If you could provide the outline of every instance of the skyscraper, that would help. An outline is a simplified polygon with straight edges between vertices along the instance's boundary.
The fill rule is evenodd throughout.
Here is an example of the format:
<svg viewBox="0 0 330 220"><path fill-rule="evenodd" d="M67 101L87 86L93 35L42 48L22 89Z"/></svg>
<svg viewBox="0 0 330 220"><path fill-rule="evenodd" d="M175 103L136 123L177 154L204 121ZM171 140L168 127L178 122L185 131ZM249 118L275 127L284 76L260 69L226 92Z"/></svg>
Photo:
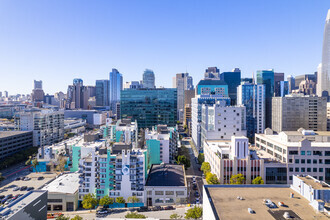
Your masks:
<svg viewBox="0 0 330 220"><path fill-rule="evenodd" d="M109 106L109 80L96 80L96 106Z"/></svg>
<svg viewBox="0 0 330 220"><path fill-rule="evenodd" d="M256 133L263 133L265 128L265 85L259 84L243 83L237 87L237 104L246 106L246 121L247 137L253 142L255 132Z"/></svg>
<svg viewBox="0 0 330 220"><path fill-rule="evenodd" d="M146 69L143 74L143 81L142 79L143 88L155 88L155 76L153 71L149 69Z"/></svg>
<svg viewBox="0 0 330 220"><path fill-rule="evenodd" d="M291 93L293 89L294 91L295 87L295 77L291 75L290 74L287 78L288 83L288 87L289 93Z"/></svg>
<svg viewBox="0 0 330 220"><path fill-rule="evenodd" d="M44 95L45 95L43 90L42 87L42 81L40 80L41 81L34 80L34 88L32 92L32 100L35 102L42 102L44 99Z"/></svg>
<svg viewBox="0 0 330 220"><path fill-rule="evenodd" d="M183 122L184 114L184 108L185 90L193 90L193 80L191 76L190 77L188 73L178 73L175 78L173 87L177 89L177 117L179 121Z"/></svg>
<svg viewBox="0 0 330 220"><path fill-rule="evenodd" d="M284 81L284 73L274 73L274 94L275 92L274 96L281 96L280 93L280 82L283 81Z"/></svg>
<svg viewBox="0 0 330 220"><path fill-rule="evenodd" d="M204 79L214 79L218 80L220 79L220 75L219 70L217 67L208 67L208 70L207 68L204 75Z"/></svg>
<svg viewBox="0 0 330 220"><path fill-rule="evenodd" d="M257 83L260 84L264 84L265 86L266 108L266 128L271 128L272 118L272 98L274 95L274 70L260 70L258 71L257 72Z"/></svg>
<svg viewBox="0 0 330 220"><path fill-rule="evenodd" d="M325 26L323 39L322 58L322 63L320 67L318 70L317 95L320 96L324 95L329 96L330 94L330 9L329 9L327 14Z"/></svg>
<svg viewBox="0 0 330 220"><path fill-rule="evenodd" d="M40 80L41 81L34 80L34 89L42 89L42 81Z"/></svg>
<svg viewBox="0 0 330 220"><path fill-rule="evenodd" d="M120 102L120 92L123 88L123 78L121 73L119 73L117 69L113 68L109 75L110 75L109 88L109 100L110 108L114 114L115 111L116 113L116 103Z"/></svg>
<svg viewBox="0 0 330 220"><path fill-rule="evenodd" d="M66 108L71 109L87 109L88 107L89 91L88 87L84 86L83 84L83 80L78 78L77 78L73 80L73 85L69 85L68 88L67 95L67 99Z"/></svg>
<svg viewBox="0 0 330 220"><path fill-rule="evenodd" d="M236 105L237 97L237 88L240 84L241 80L241 71L239 68L235 68L230 72L225 72L221 73L220 78L220 80L222 80L227 83L228 87L228 93L231 100L231 105Z"/></svg>

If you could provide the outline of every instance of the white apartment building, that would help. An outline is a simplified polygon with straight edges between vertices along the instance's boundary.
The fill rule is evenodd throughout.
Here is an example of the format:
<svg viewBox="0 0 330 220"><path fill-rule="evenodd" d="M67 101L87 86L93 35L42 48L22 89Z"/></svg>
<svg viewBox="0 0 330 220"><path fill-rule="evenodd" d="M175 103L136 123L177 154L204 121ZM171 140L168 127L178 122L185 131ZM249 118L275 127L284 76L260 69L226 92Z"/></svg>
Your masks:
<svg viewBox="0 0 330 220"><path fill-rule="evenodd" d="M30 110L25 110L15 115L15 120L16 126L19 130L24 131L33 131L33 145L38 147L46 145L50 145L59 141L63 140L64 136L64 111L57 111L49 109L28 109Z"/></svg>
<svg viewBox="0 0 330 220"><path fill-rule="evenodd" d="M231 139L232 136L246 136L246 123L245 106L226 106L225 103L218 102L212 105L207 105L203 104L202 107L201 137L202 145L205 140L217 140L222 139L226 140Z"/></svg>
<svg viewBox="0 0 330 220"><path fill-rule="evenodd" d="M159 146L160 154L160 160L164 163L172 163L175 159L176 153L177 155L178 139L179 141L178 134L176 128L168 127L165 125L159 125L157 126L152 128L151 130L147 129L145 131L145 138L147 147L152 147L156 144L158 148ZM156 140L150 145L154 145L153 146L149 146L148 140Z"/></svg>
<svg viewBox="0 0 330 220"><path fill-rule="evenodd" d="M132 143L134 147L135 145L136 147L138 136L138 126L136 121L131 121L131 119L121 119L116 122L116 124L107 125L104 129L108 129L107 134L112 141L117 142L122 142L128 144Z"/></svg>
<svg viewBox="0 0 330 220"><path fill-rule="evenodd" d="M282 173L286 183L292 183L292 175L303 175L307 174L321 181L330 182L330 132L324 131L320 131L306 130L301 128L296 131L284 131L277 134L270 129L266 129L264 134L256 134L255 140L257 152L260 157L268 158L277 162L277 164L271 163L265 165L267 170L268 165L273 167L276 166L282 166ZM279 176L276 172L274 176Z"/></svg>
<svg viewBox="0 0 330 220"><path fill-rule="evenodd" d="M230 140L204 140L204 150L205 162L209 162L211 169L211 173L216 174L221 184L230 184L230 176L238 174L243 174L246 180L245 183L247 184L251 184L253 179L260 176L265 180L264 171L264 161L250 154L249 147L248 138L243 136L232 136Z"/></svg>

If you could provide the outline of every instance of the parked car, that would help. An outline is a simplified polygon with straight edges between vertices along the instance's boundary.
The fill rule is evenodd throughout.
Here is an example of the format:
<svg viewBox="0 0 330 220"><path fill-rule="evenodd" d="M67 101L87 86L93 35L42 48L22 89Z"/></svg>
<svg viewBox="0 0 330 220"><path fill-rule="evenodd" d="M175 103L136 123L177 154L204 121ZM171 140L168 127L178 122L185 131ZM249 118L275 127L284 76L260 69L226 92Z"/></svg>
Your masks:
<svg viewBox="0 0 330 220"><path fill-rule="evenodd" d="M24 181L28 181L32 179L30 177L26 177L25 176Z"/></svg>
<svg viewBox="0 0 330 220"><path fill-rule="evenodd" d="M30 191L34 189L34 187L29 187L28 186L27 191Z"/></svg>
<svg viewBox="0 0 330 220"><path fill-rule="evenodd" d="M39 180L43 180L45 178L42 176L40 176L36 179Z"/></svg>
<svg viewBox="0 0 330 220"><path fill-rule="evenodd" d="M174 207L172 206L168 206L164 207L164 210L174 210Z"/></svg>
<svg viewBox="0 0 330 220"><path fill-rule="evenodd" d="M16 179L17 181L21 180L21 177L17 177Z"/></svg>
<svg viewBox="0 0 330 220"><path fill-rule="evenodd" d="M193 190L197 190L197 184L193 184Z"/></svg>
<svg viewBox="0 0 330 220"><path fill-rule="evenodd" d="M147 212L148 211L148 207L147 206L143 206L141 207L136 211L141 212Z"/></svg>
<svg viewBox="0 0 330 220"><path fill-rule="evenodd" d="M12 190L14 191L18 191L20 188L21 187L16 187Z"/></svg>
<svg viewBox="0 0 330 220"><path fill-rule="evenodd" d="M198 191L195 191L195 195L194 193L195 197L199 197L200 196Z"/></svg>
<svg viewBox="0 0 330 220"><path fill-rule="evenodd" d="M101 210L97 211L97 214L107 214L109 212L106 210Z"/></svg>
<svg viewBox="0 0 330 220"><path fill-rule="evenodd" d="M0 200L4 198L5 196L4 195L0 195Z"/></svg>
<svg viewBox="0 0 330 220"><path fill-rule="evenodd" d="M160 211L161 210L161 206L153 206L152 209L152 211Z"/></svg>
<svg viewBox="0 0 330 220"><path fill-rule="evenodd" d="M196 198L196 204L200 204L199 198Z"/></svg>
<svg viewBox="0 0 330 220"><path fill-rule="evenodd" d="M22 186L20 189L20 191L23 191L27 189L27 186Z"/></svg>

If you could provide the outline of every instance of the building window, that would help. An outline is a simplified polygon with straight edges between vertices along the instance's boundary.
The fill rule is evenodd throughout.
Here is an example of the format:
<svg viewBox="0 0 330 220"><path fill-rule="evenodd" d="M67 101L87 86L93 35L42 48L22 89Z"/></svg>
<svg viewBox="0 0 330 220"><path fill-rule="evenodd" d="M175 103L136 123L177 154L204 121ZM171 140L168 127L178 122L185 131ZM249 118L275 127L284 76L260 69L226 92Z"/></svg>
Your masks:
<svg viewBox="0 0 330 220"><path fill-rule="evenodd" d="M317 172L317 168L313 168L313 172Z"/></svg>
<svg viewBox="0 0 330 220"><path fill-rule="evenodd" d="M152 195L152 191L147 191L147 195Z"/></svg>
<svg viewBox="0 0 330 220"><path fill-rule="evenodd" d="M317 159L313 159L313 164L317 164Z"/></svg>
<svg viewBox="0 0 330 220"><path fill-rule="evenodd" d="M307 172L311 172L311 168L307 168Z"/></svg>
<svg viewBox="0 0 330 220"><path fill-rule="evenodd" d="M323 160L321 159L319 159L319 164L323 164Z"/></svg>
<svg viewBox="0 0 330 220"><path fill-rule="evenodd" d="M289 155L298 155L298 151L289 151Z"/></svg>
<svg viewBox="0 0 330 220"><path fill-rule="evenodd" d="M307 159L307 164L311 164L311 159Z"/></svg>
<svg viewBox="0 0 330 220"><path fill-rule="evenodd" d="M325 151L325 155L324 153L325 156L330 156L330 151Z"/></svg>
<svg viewBox="0 0 330 220"><path fill-rule="evenodd" d="M299 172L299 168L297 166L295 169L295 172Z"/></svg>
<svg viewBox="0 0 330 220"><path fill-rule="evenodd" d="M311 151L307 151L307 155L310 156L311 155Z"/></svg>
<svg viewBox="0 0 330 220"><path fill-rule="evenodd" d="M319 180L322 181L323 181L323 176L319 176Z"/></svg>
<svg viewBox="0 0 330 220"><path fill-rule="evenodd" d="M294 178L291 176L289 176L289 180L292 180Z"/></svg>
<svg viewBox="0 0 330 220"><path fill-rule="evenodd" d="M47 202L50 203L62 203L62 199L48 199Z"/></svg>
<svg viewBox="0 0 330 220"><path fill-rule="evenodd" d="M319 168L319 172L323 172L323 168Z"/></svg>
<svg viewBox="0 0 330 220"><path fill-rule="evenodd" d="M299 159L295 159L295 164L299 164Z"/></svg>
<svg viewBox="0 0 330 220"><path fill-rule="evenodd" d="M293 172L293 168L289 168L289 172Z"/></svg>
<svg viewBox="0 0 330 220"><path fill-rule="evenodd" d="M301 163L304 164L305 164L305 159L301 159Z"/></svg>
<svg viewBox="0 0 330 220"><path fill-rule="evenodd" d="M305 151L301 151L301 155L305 155Z"/></svg>
<svg viewBox="0 0 330 220"><path fill-rule="evenodd" d="M291 159L289 159L289 163L292 163L294 161Z"/></svg>
<svg viewBox="0 0 330 220"><path fill-rule="evenodd" d="M325 164L330 164L330 160L329 159L325 159Z"/></svg>
<svg viewBox="0 0 330 220"><path fill-rule="evenodd" d="M53 211L62 211L62 205L53 205Z"/></svg>
<svg viewBox="0 0 330 220"><path fill-rule="evenodd" d="M164 195L164 192L162 191L155 191L155 195Z"/></svg>
<svg viewBox="0 0 330 220"><path fill-rule="evenodd" d="M184 191L176 191L176 196L180 196L184 195Z"/></svg>
<svg viewBox="0 0 330 220"><path fill-rule="evenodd" d="M301 168L301 172L305 172L305 168Z"/></svg>

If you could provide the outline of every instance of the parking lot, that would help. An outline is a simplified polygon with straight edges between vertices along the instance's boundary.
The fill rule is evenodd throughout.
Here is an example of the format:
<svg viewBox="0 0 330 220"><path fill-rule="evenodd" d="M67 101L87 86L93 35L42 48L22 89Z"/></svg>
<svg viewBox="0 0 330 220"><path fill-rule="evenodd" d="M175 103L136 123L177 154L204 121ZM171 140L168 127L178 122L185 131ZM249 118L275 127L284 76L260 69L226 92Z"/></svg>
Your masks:
<svg viewBox="0 0 330 220"><path fill-rule="evenodd" d="M23 177L27 177L31 179L26 181L24 180L15 180L5 185L0 188L0 195L4 195L5 196L10 194L14 195L19 194L26 194L28 191L26 189L21 191L20 189L19 189L15 191L13 190L17 187L21 188L22 186L26 186L26 188L33 187L34 189L38 189L42 187L48 182L52 180L56 177L56 173L31 173L27 175L17 176L16 175L15 179L19 177L21 178ZM39 180L38 181L38 177L43 178Z"/></svg>

